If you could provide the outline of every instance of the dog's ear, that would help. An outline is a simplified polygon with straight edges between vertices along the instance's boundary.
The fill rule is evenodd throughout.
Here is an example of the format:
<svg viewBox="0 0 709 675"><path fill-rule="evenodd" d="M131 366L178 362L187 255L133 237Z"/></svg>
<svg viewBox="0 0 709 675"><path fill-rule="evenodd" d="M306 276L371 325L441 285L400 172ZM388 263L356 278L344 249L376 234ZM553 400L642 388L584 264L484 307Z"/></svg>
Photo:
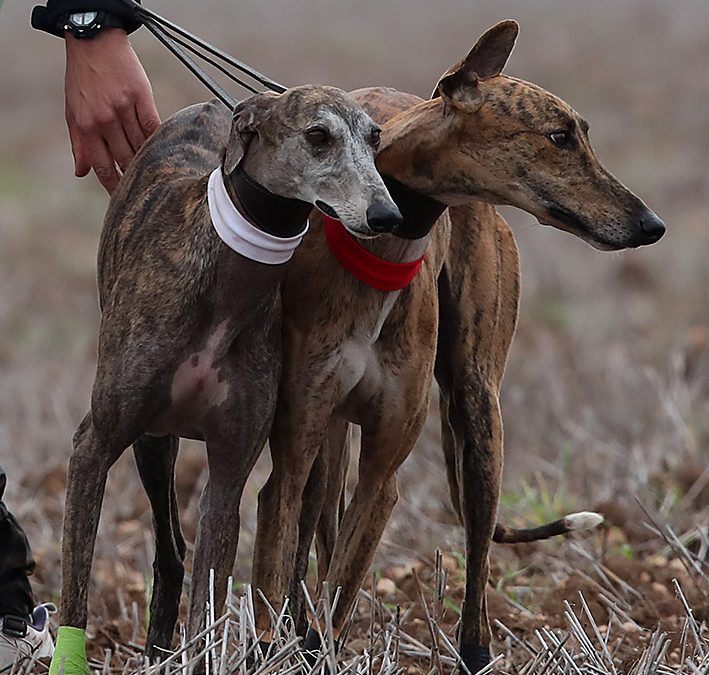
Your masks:
<svg viewBox="0 0 709 675"><path fill-rule="evenodd" d="M433 93L432 98L440 97L444 100L446 113L450 108L457 108L466 112L475 112L483 102L478 85L479 80L475 72L467 69L461 64L447 71L439 81Z"/></svg>
<svg viewBox="0 0 709 675"><path fill-rule="evenodd" d="M513 20L505 20L492 27L482 35L464 60L466 67L473 69L480 79L485 79L500 75L512 51L519 32L519 24Z"/></svg>
<svg viewBox="0 0 709 675"><path fill-rule="evenodd" d="M507 61L514 46L520 27L515 20L506 20L495 25L483 34L465 58L446 72L438 82L430 98L441 96L450 104L470 110L479 107L480 99L477 87L478 79L486 79L499 75Z"/></svg>
<svg viewBox="0 0 709 675"><path fill-rule="evenodd" d="M271 93L264 93L255 95L237 104L234 110L230 135L225 151L223 165L224 172L228 175L233 172L236 167L246 154L250 145L259 133L259 128L269 119L273 101L278 95Z"/></svg>

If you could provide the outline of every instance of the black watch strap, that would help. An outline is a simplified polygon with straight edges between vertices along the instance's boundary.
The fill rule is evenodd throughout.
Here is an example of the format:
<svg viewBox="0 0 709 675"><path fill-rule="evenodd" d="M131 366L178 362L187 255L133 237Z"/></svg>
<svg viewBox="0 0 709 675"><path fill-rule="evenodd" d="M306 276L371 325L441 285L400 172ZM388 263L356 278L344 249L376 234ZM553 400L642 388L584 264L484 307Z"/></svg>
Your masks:
<svg viewBox="0 0 709 675"><path fill-rule="evenodd" d="M101 13L102 25L106 27L119 27L130 33L140 27L141 23L135 15L134 10L119 0L48 0L46 6L40 5L33 8L31 20L32 27L60 37L64 37L66 23L69 16L75 13L94 12Z"/></svg>

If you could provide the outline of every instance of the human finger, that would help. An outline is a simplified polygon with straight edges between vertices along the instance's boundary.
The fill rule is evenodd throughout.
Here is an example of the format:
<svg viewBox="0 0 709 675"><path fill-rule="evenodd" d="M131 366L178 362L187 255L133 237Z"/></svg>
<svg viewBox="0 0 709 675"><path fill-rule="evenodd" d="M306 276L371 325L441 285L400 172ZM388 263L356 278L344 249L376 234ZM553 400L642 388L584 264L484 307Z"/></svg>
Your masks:
<svg viewBox="0 0 709 675"><path fill-rule="evenodd" d="M160 125L160 118L151 91L148 89L145 93L139 96L136 102L136 115L143 130L147 139Z"/></svg>
<svg viewBox="0 0 709 675"><path fill-rule="evenodd" d="M121 121L117 119L103 129L103 138L112 159L120 168L124 172L135 153L134 149L128 139Z"/></svg>
<svg viewBox="0 0 709 675"><path fill-rule="evenodd" d="M132 106L131 109L127 111L122 115L121 120L124 132L131 146L134 153L136 154L148 136L143 129L138 118L137 110Z"/></svg>
<svg viewBox="0 0 709 675"><path fill-rule="evenodd" d="M85 135L78 127L73 117L67 116L67 125L70 137L71 148L75 166L75 176L82 177L86 176L92 167L88 156L86 139Z"/></svg>
<svg viewBox="0 0 709 675"><path fill-rule="evenodd" d="M99 181L110 195L118 184L120 178L116 169L116 166L108 146L104 140L99 138L91 145L90 152L90 159L92 167Z"/></svg>

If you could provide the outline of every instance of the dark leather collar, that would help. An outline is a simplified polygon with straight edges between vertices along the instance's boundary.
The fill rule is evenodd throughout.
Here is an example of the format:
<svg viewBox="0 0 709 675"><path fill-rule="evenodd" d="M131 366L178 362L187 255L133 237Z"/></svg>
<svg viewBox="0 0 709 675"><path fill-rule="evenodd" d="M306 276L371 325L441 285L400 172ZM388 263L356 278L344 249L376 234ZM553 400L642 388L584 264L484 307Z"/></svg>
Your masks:
<svg viewBox="0 0 709 675"><path fill-rule="evenodd" d="M283 197L272 193L249 176L239 164L232 173L225 176L224 182L228 193L243 215L257 228L269 234L280 237L291 237L303 232L304 226L313 207L310 203L295 199Z"/></svg>
<svg viewBox="0 0 709 675"><path fill-rule="evenodd" d="M441 216L447 207L447 205L435 199L406 186L390 176L382 175L383 180L392 198L397 205L403 217L403 224L392 233L398 237L406 239L419 239L428 235L437 219Z"/></svg>

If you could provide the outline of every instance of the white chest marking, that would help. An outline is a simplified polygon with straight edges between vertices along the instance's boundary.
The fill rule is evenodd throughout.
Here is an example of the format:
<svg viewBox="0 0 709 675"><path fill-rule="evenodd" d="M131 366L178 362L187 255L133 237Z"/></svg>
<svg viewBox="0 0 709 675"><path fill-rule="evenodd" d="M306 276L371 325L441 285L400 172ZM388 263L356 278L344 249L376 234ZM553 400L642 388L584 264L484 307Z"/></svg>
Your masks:
<svg viewBox="0 0 709 675"><path fill-rule="evenodd" d="M380 385L382 372L377 349L377 342L383 326L391 311L399 293L392 292L387 294L383 302L379 313L370 326L363 326L343 342L340 348L337 370L343 400L362 383L367 394Z"/></svg>

